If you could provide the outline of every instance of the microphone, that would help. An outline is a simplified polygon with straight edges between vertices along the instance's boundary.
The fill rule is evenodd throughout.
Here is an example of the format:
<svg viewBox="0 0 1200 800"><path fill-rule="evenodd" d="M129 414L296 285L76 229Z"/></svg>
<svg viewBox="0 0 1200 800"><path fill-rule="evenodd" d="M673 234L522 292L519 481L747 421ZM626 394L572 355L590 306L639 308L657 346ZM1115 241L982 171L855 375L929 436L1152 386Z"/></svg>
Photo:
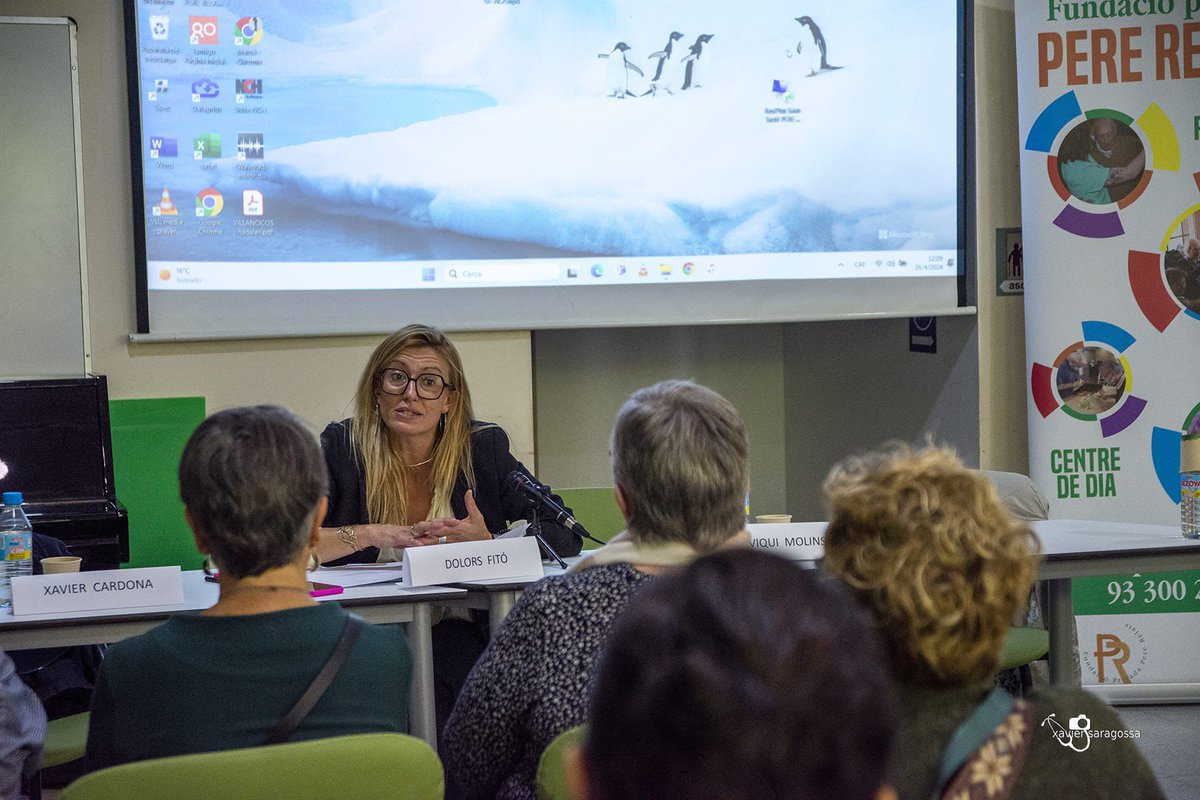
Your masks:
<svg viewBox="0 0 1200 800"><path fill-rule="evenodd" d="M553 515L554 520L582 538L601 544L606 544L591 535L553 496L549 488L534 479L520 469L511 471L504 482L508 487L525 495L535 507L545 509Z"/></svg>

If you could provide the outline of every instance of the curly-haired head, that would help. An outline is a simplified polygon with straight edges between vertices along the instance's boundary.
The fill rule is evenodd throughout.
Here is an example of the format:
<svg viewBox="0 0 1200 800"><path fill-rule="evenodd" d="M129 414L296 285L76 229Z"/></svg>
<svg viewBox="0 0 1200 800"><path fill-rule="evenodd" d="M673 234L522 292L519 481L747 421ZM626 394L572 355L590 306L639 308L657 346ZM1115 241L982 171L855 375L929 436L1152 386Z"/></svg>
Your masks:
<svg viewBox="0 0 1200 800"><path fill-rule="evenodd" d="M980 473L967 469L949 449L928 446L918 449L903 447L846 460L832 470L823 487L831 518L825 541L825 566L855 589L877 617L897 678L909 683L959 685L986 679L997 670L1001 648L1015 612L1026 601L1033 580L1039 544L1027 524L1014 520L1000 501L994 485Z"/></svg>

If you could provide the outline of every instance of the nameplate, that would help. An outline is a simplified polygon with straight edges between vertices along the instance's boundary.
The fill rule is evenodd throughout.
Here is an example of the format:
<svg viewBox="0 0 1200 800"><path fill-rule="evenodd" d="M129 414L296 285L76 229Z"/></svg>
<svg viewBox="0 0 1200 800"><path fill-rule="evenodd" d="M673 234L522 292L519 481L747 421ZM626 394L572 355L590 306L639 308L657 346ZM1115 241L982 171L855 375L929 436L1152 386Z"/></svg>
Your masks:
<svg viewBox="0 0 1200 800"><path fill-rule="evenodd" d="M516 539L466 542L406 548L404 552L403 573L404 586L408 587L505 578L539 578L544 574L537 540L529 536Z"/></svg>
<svg viewBox="0 0 1200 800"><path fill-rule="evenodd" d="M96 571L15 577L12 581L13 615L41 614L158 606L183 605L182 573L178 566Z"/></svg>
<svg viewBox="0 0 1200 800"><path fill-rule="evenodd" d="M802 561L815 561L823 556L826 522L796 522L772 524L750 524L746 526L750 532L753 547L760 548L776 553L789 560Z"/></svg>

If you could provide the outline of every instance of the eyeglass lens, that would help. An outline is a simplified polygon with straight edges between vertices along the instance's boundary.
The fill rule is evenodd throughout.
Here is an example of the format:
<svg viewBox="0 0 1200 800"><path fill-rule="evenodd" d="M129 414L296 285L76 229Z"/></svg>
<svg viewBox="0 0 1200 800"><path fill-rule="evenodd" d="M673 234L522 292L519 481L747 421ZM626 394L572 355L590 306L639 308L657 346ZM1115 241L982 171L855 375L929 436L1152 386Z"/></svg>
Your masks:
<svg viewBox="0 0 1200 800"><path fill-rule="evenodd" d="M384 370L381 375L381 388L386 392L392 394L404 394L407 390L410 382L415 384L417 395L424 399L436 399L441 396L446 386L446 382L441 376L431 373L423 374L413 377L401 370Z"/></svg>

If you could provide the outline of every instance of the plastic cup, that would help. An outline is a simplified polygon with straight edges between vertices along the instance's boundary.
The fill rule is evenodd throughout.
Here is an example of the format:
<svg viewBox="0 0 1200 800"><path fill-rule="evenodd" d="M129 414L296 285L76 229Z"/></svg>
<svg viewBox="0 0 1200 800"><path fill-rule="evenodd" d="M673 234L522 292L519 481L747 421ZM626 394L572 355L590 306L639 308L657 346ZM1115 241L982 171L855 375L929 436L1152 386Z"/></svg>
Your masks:
<svg viewBox="0 0 1200 800"><path fill-rule="evenodd" d="M54 574L79 572L81 567L81 557L75 556L56 556L41 559L41 563L44 574Z"/></svg>
<svg viewBox="0 0 1200 800"><path fill-rule="evenodd" d="M756 515L755 519L759 524L782 523L790 523L792 519L792 515L788 514L764 514L762 515Z"/></svg>

